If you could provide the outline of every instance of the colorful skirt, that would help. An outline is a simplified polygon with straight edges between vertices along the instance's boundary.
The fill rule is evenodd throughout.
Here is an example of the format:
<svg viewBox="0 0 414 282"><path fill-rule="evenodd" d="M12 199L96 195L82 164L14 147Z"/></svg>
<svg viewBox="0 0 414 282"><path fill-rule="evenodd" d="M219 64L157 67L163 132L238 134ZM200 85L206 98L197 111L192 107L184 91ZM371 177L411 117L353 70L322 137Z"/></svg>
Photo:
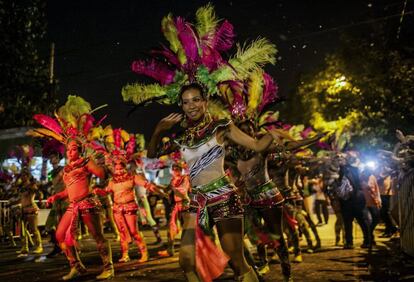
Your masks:
<svg viewBox="0 0 414 282"><path fill-rule="evenodd" d="M258 208L264 208L276 206L284 202L284 198L274 182L269 181L265 183L252 190L248 191L249 196L251 200L249 204L251 207Z"/></svg>
<svg viewBox="0 0 414 282"><path fill-rule="evenodd" d="M190 205L189 212L198 213L198 225L206 232L211 232L211 225L221 220L231 218L243 218L243 212L242 203L239 196L236 192L236 188L227 176L224 176L204 185L193 187L192 191L189 195L190 201Z"/></svg>

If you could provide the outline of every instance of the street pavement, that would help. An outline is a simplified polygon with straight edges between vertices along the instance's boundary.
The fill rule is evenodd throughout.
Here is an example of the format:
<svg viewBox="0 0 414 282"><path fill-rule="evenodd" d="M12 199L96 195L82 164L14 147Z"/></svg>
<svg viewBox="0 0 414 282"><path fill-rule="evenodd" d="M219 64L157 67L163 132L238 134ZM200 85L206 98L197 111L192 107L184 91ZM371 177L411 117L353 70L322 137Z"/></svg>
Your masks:
<svg viewBox="0 0 414 282"><path fill-rule="evenodd" d="M395 257L399 255L395 249L397 245L388 239L378 238L376 247L370 252L359 247L362 242L362 233L358 227L354 227L355 249L345 250L340 246L334 246L334 216L330 216L329 224L318 227L319 234L322 239L322 249L313 253L305 253L306 242L304 238L301 242L303 249L303 263L292 263L293 281L414 281L414 266L411 261L406 260L403 266ZM121 264L117 262L120 257L120 251L119 242L115 241L111 234L106 235L111 242L116 276L110 281L140 281L145 282L166 281L186 281L178 264L178 258L179 240L176 241L176 253L173 257L163 258L158 257L157 252L163 248L159 245L153 244L155 240L151 231L143 230L148 245L151 259L147 262L141 264L137 263L138 253L136 247L131 244L130 249L131 262ZM18 258L16 252L19 248L11 247L6 244L0 244L0 282L29 281L59 281L70 269L63 254L51 259L39 255L30 255L24 258ZM80 241L82 261L89 271L76 281L95 281L95 276L101 272L100 266L101 262L93 239L87 238ZM275 260L270 263L270 272L264 276L265 281L282 281L280 266ZM225 274L215 281L234 281L231 269L226 269ZM51 245L45 240L45 254L50 251ZM162 235L166 236L166 230L162 230Z"/></svg>

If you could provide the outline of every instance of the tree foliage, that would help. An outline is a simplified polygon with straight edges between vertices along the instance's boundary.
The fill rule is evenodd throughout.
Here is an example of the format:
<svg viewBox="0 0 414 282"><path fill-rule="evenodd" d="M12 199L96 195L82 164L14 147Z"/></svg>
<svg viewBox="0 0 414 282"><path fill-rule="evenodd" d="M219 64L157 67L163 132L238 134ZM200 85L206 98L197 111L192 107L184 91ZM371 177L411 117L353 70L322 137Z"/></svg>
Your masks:
<svg viewBox="0 0 414 282"><path fill-rule="evenodd" d="M327 55L323 68L311 75L304 77L303 84L297 89L305 110L305 118L316 128L322 130L336 130L341 131L348 130L352 132L354 143L367 144L374 146L383 146L394 137L395 130L399 128L405 131L413 131L414 127L414 62L412 51L400 50L382 45L377 45L366 40L346 39L344 43L344 48L333 54Z"/></svg>
<svg viewBox="0 0 414 282"><path fill-rule="evenodd" d="M2 36L0 43L0 54L1 58L0 69L1 74L0 85L0 120L1 118L0 128L8 128L31 125L33 113L46 112L53 107L55 102L49 94L48 73L47 64L39 57L39 53L37 47L41 39L44 37L46 28L45 17L45 1L39 0L28 0L16 1L0 0L0 32Z"/></svg>

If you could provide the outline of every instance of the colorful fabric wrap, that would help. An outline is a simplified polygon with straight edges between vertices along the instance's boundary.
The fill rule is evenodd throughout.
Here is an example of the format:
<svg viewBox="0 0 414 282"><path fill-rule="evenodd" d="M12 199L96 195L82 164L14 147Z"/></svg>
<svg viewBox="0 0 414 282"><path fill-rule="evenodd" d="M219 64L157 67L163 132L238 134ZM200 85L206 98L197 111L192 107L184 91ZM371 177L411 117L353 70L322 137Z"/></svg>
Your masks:
<svg viewBox="0 0 414 282"><path fill-rule="evenodd" d="M76 239L79 217L79 215L92 214L98 214L101 210L101 204L97 198L93 195L89 195L79 200L75 201L71 201L68 208L67 207L67 211L72 213L71 221L69 227L66 232L65 237L65 242L67 246L72 246L76 245Z"/></svg>
<svg viewBox="0 0 414 282"><path fill-rule="evenodd" d="M118 213L132 215L136 215L139 208L137 203L134 200L127 203L114 203L113 207L113 211L114 213Z"/></svg>
<svg viewBox="0 0 414 282"><path fill-rule="evenodd" d="M277 188L275 183L270 180L254 189L249 191L248 192L251 199L249 205L256 208L261 208L270 207L274 206L279 205L284 201L284 198L278 188Z"/></svg>
<svg viewBox="0 0 414 282"><path fill-rule="evenodd" d="M196 212L198 215L198 225L207 233L211 233L211 229L210 222L214 223L226 218L243 218L243 210L241 200L236 192L235 187L230 181L229 177L226 175L205 185L197 186L193 187L192 191L189 195L190 201L190 212Z"/></svg>

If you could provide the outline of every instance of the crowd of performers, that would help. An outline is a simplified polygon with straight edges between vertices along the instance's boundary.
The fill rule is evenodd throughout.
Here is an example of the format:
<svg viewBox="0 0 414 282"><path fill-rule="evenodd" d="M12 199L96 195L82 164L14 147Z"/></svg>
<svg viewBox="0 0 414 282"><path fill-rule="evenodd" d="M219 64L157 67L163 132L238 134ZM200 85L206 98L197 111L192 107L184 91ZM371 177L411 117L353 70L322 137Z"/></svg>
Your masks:
<svg viewBox="0 0 414 282"><path fill-rule="evenodd" d="M41 114L35 115L35 120L44 128L32 129L30 135L46 139L53 138L65 146L66 164L63 168L54 167L52 175L54 194L46 199L56 226L54 253L63 252L69 261L70 271L63 279L74 279L86 271L80 259L77 239L80 223L85 225L95 240L102 260L103 270L96 279L108 279L115 275L110 244L103 234L101 215L104 209L97 196L111 200L105 205L111 210L106 212L115 222L113 229L121 244L121 262L129 262L128 246L131 241L135 242L140 254L138 264L147 261L149 257L145 240L137 227L137 214L144 215L160 242L159 232L150 212L147 194L153 193L164 199L171 198L175 204L169 213L168 243L159 256L174 255L174 238L181 232L179 263L188 281L211 281L221 275L228 264L232 268L236 281L259 281L268 268L267 250L274 250L280 261L281 271L284 281L292 281L291 262L299 263L303 260L299 243L301 233L306 239L308 253L321 249L321 242L316 226L328 222L327 204L328 197L337 217L335 232L337 245L341 244L340 233L344 230L344 248L353 248L352 223L355 218L365 234L363 248L370 248L374 242L373 231L378 221L381 208L387 205L391 189L392 183L393 175L385 167L379 176L367 171L361 175L357 167L358 155L354 152L342 152L340 134L333 134L327 141L327 134L283 123L276 112L270 110L277 101L277 85L263 69L265 64L275 62L276 47L263 38L238 48L236 55L227 60L223 54L233 46L234 40L233 26L227 21L218 21L211 4L197 10L195 25L191 24L181 17L166 16L162 21L162 30L170 46L152 52L153 59L133 61L132 71L155 79L157 83L149 85L137 84L125 86L122 91L123 98L140 105L155 101L165 104L178 104L184 113L172 113L158 122L146 150L148 159L166 158L173 163L169 185L157 185L147 180L143 173L143 153L136 148L136 136L118 128L103 127L104 119L96 120L89 104L80 97L69 96L68 101L52 117ZM34 253L42 253L40 234L36 226L35 186L23 169L19 180L14 182L22 208L24 225L36 240ZM311 220L313 192L316 192L317 208L322 212L317 225ZM389 209L384 209L388 235L396 232L397 228L389 214ZM260 262L254 259L245 244L245 237L256 247ZM22 229L22 237L26 238L21 253L28 253L27 232ZM318 154L307 147L317 144L325 149ZM292 247L294 255L290 260L288 246ZM138 206L137 198L144 203Z"/></svg>

